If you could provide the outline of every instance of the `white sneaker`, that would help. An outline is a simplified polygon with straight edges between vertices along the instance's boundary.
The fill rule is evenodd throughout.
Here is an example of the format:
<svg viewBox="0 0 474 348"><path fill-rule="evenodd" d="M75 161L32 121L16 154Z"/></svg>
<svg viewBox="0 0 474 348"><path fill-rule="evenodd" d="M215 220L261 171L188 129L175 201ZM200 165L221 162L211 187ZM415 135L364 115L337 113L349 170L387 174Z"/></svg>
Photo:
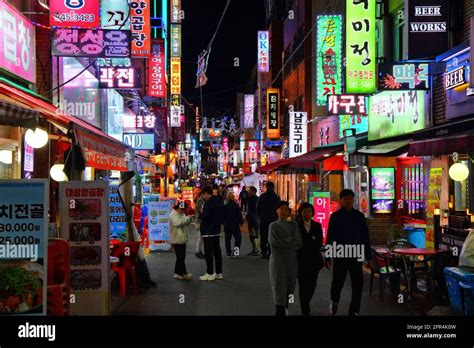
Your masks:
<svg viewBox="0 0 474 348"><path fill-rule="evenodd" d="M219 280L223 280L224 278L223 279L223 275L221 272L220 274L216 274L215 279Z"/></svg>
<svg viewBox="0 0 474 348"><path fill-rule="evenodd" d="M174 279L182 280L185 278L183 276L176 274L174 274Z"/></svg>
<svg viewBox="0 0 474 348"><path fill-rule="evenodd" d="M192 278L192 274L189 273L184 275L181 277L185 280L191 280Z"/></svg>
<svg viewBox="0 0 474 348"><path fill-rule="evenodd" d="M200 277L199 279L202 281L214 281L216 279L216 275L215 273L211 275L207 273L206 274Z"/></svg>

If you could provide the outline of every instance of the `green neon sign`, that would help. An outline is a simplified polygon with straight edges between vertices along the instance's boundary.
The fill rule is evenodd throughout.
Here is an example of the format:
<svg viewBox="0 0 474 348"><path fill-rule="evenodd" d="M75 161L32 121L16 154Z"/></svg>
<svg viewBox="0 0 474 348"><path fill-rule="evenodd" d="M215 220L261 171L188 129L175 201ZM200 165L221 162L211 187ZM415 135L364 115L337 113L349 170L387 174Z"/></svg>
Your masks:
<svg viewBox="0 0 474 348"><path fill-rule="evenodd" d="M376 70L376 32L375 28L376 22L376 0L367 0L363 1L357 0L346 0L346 93L374 93L376 90L376 83L377 79Z"/></svg>
<svg viewBox="0 0 474 348"><path fill-rule="evenodd" d="M338 15L317 16L317 40L316 44L317 50L317 67L316 71L317 83L317 105L322 106L327 105L327 96L334 94L341 94L342 76L341 72L342 40L342 16Z"/></svg>

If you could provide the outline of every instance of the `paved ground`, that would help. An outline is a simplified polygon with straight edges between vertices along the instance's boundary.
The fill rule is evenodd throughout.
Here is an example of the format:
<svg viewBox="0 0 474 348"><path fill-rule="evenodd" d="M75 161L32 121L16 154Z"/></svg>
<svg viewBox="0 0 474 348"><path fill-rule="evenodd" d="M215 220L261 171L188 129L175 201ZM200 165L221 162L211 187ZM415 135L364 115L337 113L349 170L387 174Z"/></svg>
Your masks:
<svg viewBox="0 0 474 348"><path fill-rule="evenodd" d="M152 277L158 284L157 288L141 290L139 295L129 297L122 299L115 295L113 296L112 307L115 315L268 315L274 315L274 310L268 272L268 260L264 260L258 257L245 256L251 249L247 233L243 233L242 258L238 259L229 259L225 256L223 263L224 281L202 282L197 278L205 272L205 260L194 257L196 234L192 228L190 244L188 242L186 261L188 272L193 273L193 281L180 281L173 279L175 256L173 252L152 252L147 257L147 261ZM406 304L399 304L387 293L382 303L378 297L378 279L376 279L373 297L369 297L369 274L365 272L365 280L361 315L416 315L415 310ZM329 296L331 280L331 272L324 268L320 273L316 291L312 301L312 315L329 315ZM351 290L348 276L342 294L339 309L339 315L346 315L348 310ZM300 315L299 297L296 293L295 303L290 305L289 315ZM224 241L221 237L221 246L224 252Z"/></svg>

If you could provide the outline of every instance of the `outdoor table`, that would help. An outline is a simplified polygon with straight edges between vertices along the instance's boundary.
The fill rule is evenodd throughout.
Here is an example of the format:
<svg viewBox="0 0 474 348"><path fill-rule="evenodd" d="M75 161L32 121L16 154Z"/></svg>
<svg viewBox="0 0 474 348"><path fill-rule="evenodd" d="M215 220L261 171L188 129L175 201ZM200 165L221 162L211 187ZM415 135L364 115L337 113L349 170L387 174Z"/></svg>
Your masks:
<svg viewBox="0 0 474 348"><path fill-rule="evenodd" d="M403 258L405 270L408 280L408 285L407 283L408 291L408 298L411 299L412 289L417 285L412 283L416 280L413 276L414 268L412 264L416 262L420 262L421 261L416 259L419 257L423 257L423 261L426 262L426 258L431 258L443 252L443 250L431 248L401 248L397 249L394 249L392 253L402 256Z"/></svg>

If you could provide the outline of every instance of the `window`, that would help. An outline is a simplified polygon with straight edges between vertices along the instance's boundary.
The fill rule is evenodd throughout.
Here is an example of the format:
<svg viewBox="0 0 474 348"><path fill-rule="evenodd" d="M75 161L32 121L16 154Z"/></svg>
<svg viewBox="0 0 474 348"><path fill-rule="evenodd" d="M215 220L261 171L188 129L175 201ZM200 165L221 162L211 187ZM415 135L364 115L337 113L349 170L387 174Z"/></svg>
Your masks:
<svg viewBox="0 0 474 348"><path fill-rule="evenodd" d="M392 57L393 61L399 61L404 59L405 48L406 44L404 29L405 29L404 14L404 8L405 7L401 6L391 13L392 20L393 26L392 28L393 32L393 43L392 50L393 54Z"/></svg>

